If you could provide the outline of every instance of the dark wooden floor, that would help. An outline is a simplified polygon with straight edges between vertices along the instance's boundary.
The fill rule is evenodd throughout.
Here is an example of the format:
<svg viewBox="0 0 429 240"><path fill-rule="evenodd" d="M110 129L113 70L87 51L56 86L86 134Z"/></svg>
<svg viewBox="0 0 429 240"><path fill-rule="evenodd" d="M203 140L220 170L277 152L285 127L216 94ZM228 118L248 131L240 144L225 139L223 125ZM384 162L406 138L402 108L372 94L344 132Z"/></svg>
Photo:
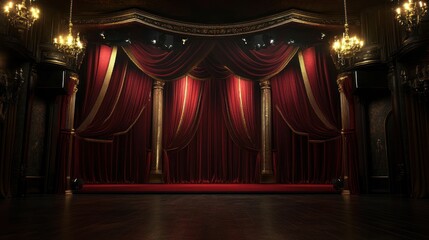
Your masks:
<svg viewBox="0 0 429 240"><path fill-rule="evenodd" d="M28 196L23 198L0 200L0 239L140 239L144 240L175 239L205 240L216 239L226 240L253 239L362 239L429 239L429 200L421 200L384 196L343 196L335 194L321 195L305 194L301 195L287 194L169 194L110 195L106 194L92 195L81 194L70 196L49 195L37 196Z"/></svg>

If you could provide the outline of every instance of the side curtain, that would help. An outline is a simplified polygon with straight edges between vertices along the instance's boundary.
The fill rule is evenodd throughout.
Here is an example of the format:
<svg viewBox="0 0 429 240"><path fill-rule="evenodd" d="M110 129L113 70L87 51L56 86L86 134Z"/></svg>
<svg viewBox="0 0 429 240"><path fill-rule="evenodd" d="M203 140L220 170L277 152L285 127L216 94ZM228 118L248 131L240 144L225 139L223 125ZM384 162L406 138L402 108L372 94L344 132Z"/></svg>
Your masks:
<svg viewBox="0 0 429 240"><path fill-rule="evenodd" d="M335 78L330 76L327 55L317 48L310 48L299 52L297 57L279 74L271 79L272 87L274 140L276 171L277 180L281 183L328 183L341 174L341 142L339 122L339 101L335 86L331 82L335 82Z"/></svg>
<svg viewBox="0 0 429 240"><path fill-rule="evenodd" d="M83 106L91 106L87 111L83 111L82 118L77 127L74 160L74 167L73 176L81 178L88 183L132 183L143 182L148 177L149 165L148 152L150 129L151 106L150 99L152 80L129 62L126 56L114 47L111 52L109 62L105 61L89 67L100 54L89 55L87 74L90 78L86 78L86 92L96 96L84 97ZM94 72L98 72L105 77L94 78ZM95 46L95 48L105 48L105 46ZM100 81L100 83L90 83L93 81ZM102 70L106 71L102 74Z"/></svg>

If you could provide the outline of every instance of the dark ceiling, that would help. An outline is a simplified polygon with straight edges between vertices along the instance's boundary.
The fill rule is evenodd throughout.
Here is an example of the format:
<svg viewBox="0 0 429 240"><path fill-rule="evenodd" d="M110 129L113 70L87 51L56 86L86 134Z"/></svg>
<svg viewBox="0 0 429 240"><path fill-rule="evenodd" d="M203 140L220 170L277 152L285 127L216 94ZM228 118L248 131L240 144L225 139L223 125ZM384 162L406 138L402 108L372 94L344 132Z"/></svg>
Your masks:
<svg viewBox="0 0 429 240"><path fill-rule="evenodd" d="M89 15L105 13L109 13L132 8L136 8L162 17L181 21L197 23L218 24L239 22L257 19L286 11L292 9L302 10L307 12L323 14L343 15L343 0L238 0L137 0L74 0L74 15ZM391 0L349 0L347 7L350 15L356 15L364 9L378 5L391 2ZM68 2L64 0L40 0L54 6L67 13Z"/></svg>

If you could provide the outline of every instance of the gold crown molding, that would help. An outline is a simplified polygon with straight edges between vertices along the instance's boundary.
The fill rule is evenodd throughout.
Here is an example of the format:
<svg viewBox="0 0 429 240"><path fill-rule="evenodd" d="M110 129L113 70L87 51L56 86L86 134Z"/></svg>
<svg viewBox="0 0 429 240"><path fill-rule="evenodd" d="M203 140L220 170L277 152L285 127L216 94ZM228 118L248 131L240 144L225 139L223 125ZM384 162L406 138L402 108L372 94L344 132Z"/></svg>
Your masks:
<svg viewBox="0 0 429 240"><path fill-rule="evenodd" d="M314 26L342 26L344 23L341 15L334 16L311 13L293 9L277 14L251 21L227 24L204 24L184 22L177 21L161 17L147 13L138 9L130 9L124 11L101 15L82 15L75 18L74 24L81 28L102 27L114 27L134 23L138 23L150 27L169 32L186 35L199 36L212 36L221 37L247 34L266 30L291 23L296 23ZM350 25L360 25L359 19L352 17L350 19Z"/></svg>

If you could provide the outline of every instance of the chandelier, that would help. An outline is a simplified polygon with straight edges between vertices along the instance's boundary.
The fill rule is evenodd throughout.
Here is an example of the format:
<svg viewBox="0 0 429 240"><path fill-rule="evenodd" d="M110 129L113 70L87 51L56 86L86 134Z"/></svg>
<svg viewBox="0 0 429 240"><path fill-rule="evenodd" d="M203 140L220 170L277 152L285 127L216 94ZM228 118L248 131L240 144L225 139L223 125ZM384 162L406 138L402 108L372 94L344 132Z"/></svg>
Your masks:
<svg viewBox="0 0 429 240"><path fill-rule="evenodd" d="M347 17L347 13L346 0L344 0L344 5L345 21L344 28L345 28L342 39L338 39L336 38L332 46L332 48L336 54L336 59L339 64L344 65L345 65L345 59L349 59L355 55L362 47L364 43L364 42L357 37L356 36L350 37L349 34L349 29Z"/></svg>
<svg viewBox="0 0 429 240"><path fill-rule="evenodd" d="M411 32L420 22L422 18L427 12L427 6L426 2L422 1L415 2L412 0L408 0L408 2L403 3L402 7L398 7L396 10L396 18L399 22L401 25L405 26L407 31Z"/></svg>
<svg viewBox="0 0 429 240"><path fill-rule="evenodd" d="M72 14L73 0L71 0L70 3L70 11L68 29L68 35L66 36L59 35L58 37L54 38L54 45L59 51L76 58L77 59L79 55L83 52L85 47L83 43L81 42L80 37L78 32L75 38L72 34L73 23L72 25Z"/></svg>
<svg viewBox="0 0 429 240"><path fill-rule="evenodd" d="M7 17L11 25L21 30L25 29L29 29L36 20L39 19L40 15L40 11L37 7L33 7L31 4L31 0L30 0L28 5L27 7L26 0L22 0L22 2L20 3L15 3L12 1L10 1L4 5L4 13Z"/></svg>

